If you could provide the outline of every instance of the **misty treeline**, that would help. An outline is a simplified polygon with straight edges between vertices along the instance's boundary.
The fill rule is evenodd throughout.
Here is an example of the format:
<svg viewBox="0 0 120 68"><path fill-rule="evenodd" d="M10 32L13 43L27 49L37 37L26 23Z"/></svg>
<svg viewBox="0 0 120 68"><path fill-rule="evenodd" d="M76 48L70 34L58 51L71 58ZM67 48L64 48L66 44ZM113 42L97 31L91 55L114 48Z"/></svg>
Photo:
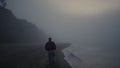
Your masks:
<svg viewBox="0 0 120 68"><path fill-rule="evenodd" d="M45 39L46 35L43 30L39 29L35 24L31 24L33 23L26 21L28 20L20 19L16 18L14 15L9 9L5 8L6 4L7 4L6 1L7 0L0 0L1 5L0 6L0 43L37 43L35 42L39 43L43 42Z"/></svg>
<svg viewBox="0 0 120 68"><path fill-rule="evenodd" d="M2 7L6 7L7 3L6 0L0 0L0 3Z"/></svg>

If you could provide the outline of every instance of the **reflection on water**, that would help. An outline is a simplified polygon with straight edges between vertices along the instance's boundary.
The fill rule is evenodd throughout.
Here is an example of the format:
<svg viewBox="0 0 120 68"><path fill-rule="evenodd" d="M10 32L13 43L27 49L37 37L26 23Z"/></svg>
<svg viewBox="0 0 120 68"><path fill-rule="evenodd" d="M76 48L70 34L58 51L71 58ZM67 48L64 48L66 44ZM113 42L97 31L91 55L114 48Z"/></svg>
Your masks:
<svg viewBox="0 0 120 68"><path fill-rule="evenodd" d="M82 46L75 44L74 45L70 45L72 46L64 50L63 51L65 55L65 58L68 62L73 68L81 68L79 67L84 68L120 68L120 56L119 51L120 53L120 48L118 46L108 47L110 46L102 47L103 46L99 47L86 46Z"/></svg>

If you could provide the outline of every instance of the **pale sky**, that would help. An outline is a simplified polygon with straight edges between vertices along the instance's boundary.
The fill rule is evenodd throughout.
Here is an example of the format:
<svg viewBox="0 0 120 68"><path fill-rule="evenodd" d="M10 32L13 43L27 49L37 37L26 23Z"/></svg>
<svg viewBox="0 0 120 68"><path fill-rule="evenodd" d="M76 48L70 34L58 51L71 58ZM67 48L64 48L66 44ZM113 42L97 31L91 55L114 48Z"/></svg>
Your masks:
<svg viewBox="0 0 120 68"><path fill-rule="evenodd" d="M119 3L120 5L120 0L50 0L54 2L51 3L52 7L55 7L55 9L60 11L64 13L65 13L74 14L72 15L77 14L75 15L84 14L93 14L100 13L113 8L117 8L120 7Z"/></svg>
<svg viewBox="0 0 120 68"><path fill-rule="evenodd" d="M30 22L34 23L40 28L41 28L47 33L51 36L53 36L60 40L62 39L66 40L75 41L79 39L79 37L83 39L80 40L82 40L89 35L89 36L91 36L86 39L93 37L90 35L91 33L95 33L91 31L97 31L100 29L108 27L103 25L105 24L109 24L109 20L111 23L115 23L110 21L112 20L108 18L110 17L114 17L111 19L116 19L116 16L111 16L113 15L117 12L119 15L120 5L120 0L8 0L8 6L7 8L11 9L14 14L19 18L25 19L29 21ZM98 28L99 24L101 26ZM117 23L120 22L120 21L117 21ZM119 17L118 15L117 19ZM94 30L95 29L97 30ZM109 32L109 29L108 30ZM97 37L97 34L96 35Z"/></svg>
<svg viewBox="0 0 120 68"><path fill-rule="evenodd" d="M8 3L10 6L9 8L13 9L14 12L19 13L17 12L21 10L21 14L22 12L23 11L28 10L27 12L29 13L30 12L34 10L34 11L38 13L38 12L41 13L38 11L41 11L45 9L49 11L49 12L51 11L55 11L53 12L59 13L71 15L86 15L93 14L91 15L102 13L106 11L108 11L112 9L120 9L119 6L120 8L120 0L9 0ZM45 12L47 11L42 11Z"/></svg>

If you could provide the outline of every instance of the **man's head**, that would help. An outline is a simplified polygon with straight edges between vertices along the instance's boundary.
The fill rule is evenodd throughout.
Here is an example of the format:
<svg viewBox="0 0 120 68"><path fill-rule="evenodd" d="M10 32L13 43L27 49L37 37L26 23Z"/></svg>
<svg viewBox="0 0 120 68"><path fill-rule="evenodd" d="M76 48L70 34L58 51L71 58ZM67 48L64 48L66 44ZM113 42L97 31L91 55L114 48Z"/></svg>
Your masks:
<svg viewBox="0 0 120 68"><path fill-rule="evenodd" d="M52 38L50 37L47 39L50 41L52 41Z"/></svg>

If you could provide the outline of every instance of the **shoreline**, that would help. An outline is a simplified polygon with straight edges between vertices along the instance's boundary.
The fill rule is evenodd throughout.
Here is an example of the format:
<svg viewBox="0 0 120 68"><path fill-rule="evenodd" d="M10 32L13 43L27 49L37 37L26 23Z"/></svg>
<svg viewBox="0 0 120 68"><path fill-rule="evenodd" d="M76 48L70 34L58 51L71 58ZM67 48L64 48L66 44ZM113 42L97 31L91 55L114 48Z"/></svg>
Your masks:
<svg viewBox="0 0 120 68"><path fill-rule="evenodd" d="M1 62L0 66L1 68L5 67L3 68L11 68L9 67L16 68L25 68L23 67L28 68L49 68L48 65L49 67L48 62L48 58L47 53L44 48L44 45L32 45L34 44L29 45L29 46L25 44L23 45L13 45L9 44L11 45L5 45L5 46L0 53L0 64ZM57 52L56 50L57 54L57 68L71 68L71 67L68 62L64 59L65 57L64 53L61 51L64 49L70 46L71 45L65 44L57 44Z"/></svg>

